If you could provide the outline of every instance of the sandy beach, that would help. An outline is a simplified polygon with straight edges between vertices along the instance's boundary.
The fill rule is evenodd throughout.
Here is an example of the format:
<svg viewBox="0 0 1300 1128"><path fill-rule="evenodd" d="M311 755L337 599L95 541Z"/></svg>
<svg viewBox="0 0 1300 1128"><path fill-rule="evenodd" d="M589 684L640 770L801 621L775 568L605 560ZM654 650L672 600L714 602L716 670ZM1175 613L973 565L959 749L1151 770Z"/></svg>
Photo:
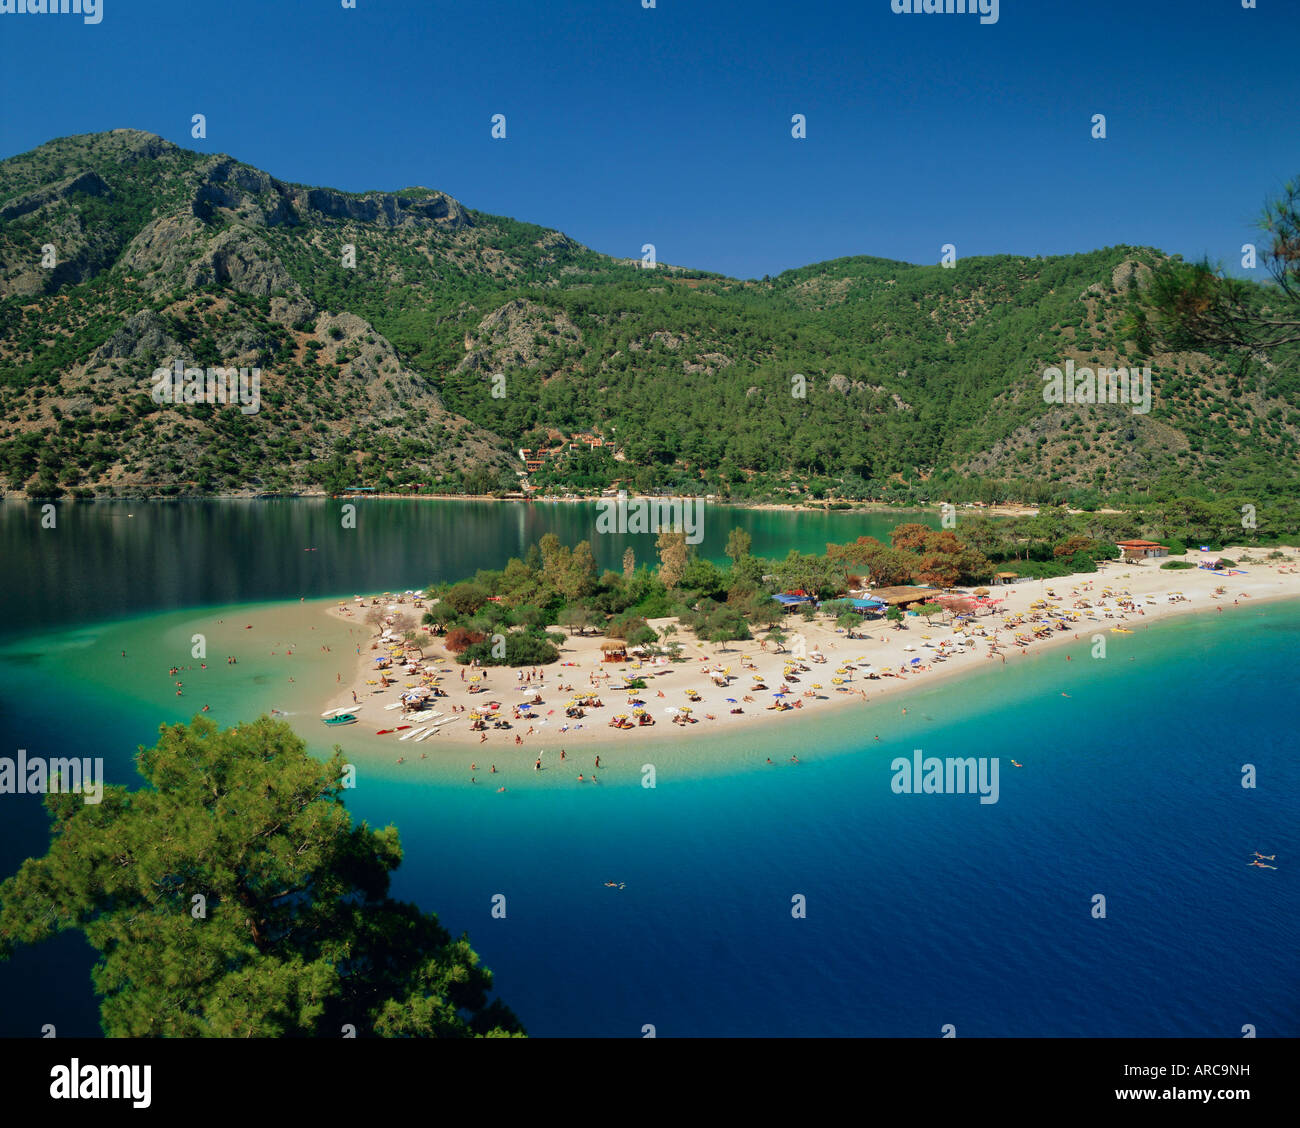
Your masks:
<svg viewBox="0 0 1300 1128"><path fill-rule="evenodd" d="M1098 572L992 588L996 606L962 625L940 615L929 622L910 614L902 630L883 620L865 620L852 639L824 618L808 624L791 614L783 651L757 640L719 644L697 642L687 630L678 631L681 657L602 661L603 635L569 636L558 663L534 669L461 667L427 628L419 628L418 673L406 673L399 648L379 642L377 627L359 648L350 684L340 684L320 705L321 713L345 708L360 718L355 726L338 726L338 734L385 734L395 757L416 758L446 744L488 750L651 744L743 730L744 726L800 726L811 715L868 704L972 670L1012 664L1065 642L1085 642L1097 656L1148 625L1181 614L1228 614L1266 599L1300 597L1300 552L1288 548L1286 560L1242 566L1241 574L1229 575L1199 569L1161 570L1163 560L1104 564ZM359 626L375 595L330 606L328 614ZM429 683L439 695L408 717L400 696ZM421 617L408 595L404 604L386 601L381 606ZM597 699L580 717L567 715L575 700ZM1239 561L1249 550L1233 546L1220 554ZM380 675L375 659L392 655L392 668ZM645 679L644 689L615 688L636 677ZM631 728L611 728L611 717L625 716ZM486 718L487 728L473 730L475 712ZM651 621L657 630L673 619Z"/></svg>

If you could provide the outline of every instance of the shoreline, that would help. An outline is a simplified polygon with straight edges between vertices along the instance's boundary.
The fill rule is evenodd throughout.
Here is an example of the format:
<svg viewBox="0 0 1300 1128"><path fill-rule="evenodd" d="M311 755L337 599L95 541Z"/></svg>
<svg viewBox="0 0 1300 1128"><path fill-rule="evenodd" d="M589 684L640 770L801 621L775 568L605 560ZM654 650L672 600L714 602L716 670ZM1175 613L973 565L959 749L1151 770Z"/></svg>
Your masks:
<svg viewBox="0 0 1300 1128"><path fill-rule="evenodd" d="M328 494L322 491L299 491L290 493L189 494L177 495L126 493L103 497L81 498L70 495L53 498L5 493L0 495L0 500L25 503L46 502L74 503L81 502L143 502L325 500L343 501L374 500L476 502L528 505L535 504L592 504L616 499L601 497L541 497L503 497L491 495L389 493ZM662 498L651 495L629 494L625 502L696 498L716 507L757 511L838 514L867 513L927 513L940 511L940 503L903 505L881 502L850 502L843 508L834 508L825 504L805 504L788 502L735 500L699 495L672 495ZM1000 517L1034 516L1039 507L1008 503L1004 505L985 506L979 509L981 515ZM1098 513L1119 514L1124 510L1098 509ZM1066 510L1073 515L1081 514L1083 510Z"/></svg>
<svg viewBox="0 0 1300 1128"><path fill-rule="evenodd" d="M1261 602L1300 597L1300 577L1295 561L1251 566L1247 575L1222 576L1198 569L1163 571L1153 564L1108 564L1100 571L994 589L1007 600L997 611L973 619L973 632L909 616L909 629L895 631L882 620L865 623L862 635L851 641L827 622L789 624L803 636L803 659L794 636L783 654L755 639L721 648L681 632L683 659L618 663L600 662L601 635L571 636L561 648L561 661L539 669L542 677L530 682L521 668L498 666L474 670L460 665L424 627L419 630L425 671L438 671L440 695L431 702L439 729L420 740L398 740L407 733L418 736L424 724L378 736L378 730L405 724L401 708L385 709L425 679L395 671L387 688L374 676L374 658L389 651L375 645L377 628L361 646L351 680L319 703L319 711L351 707L356 693L358 724L339 728L408 761L449 745L465 752L533 754L545 748L640 749L750 731L763 720L794 726L789 733L808 731L792 715L839 715L850 705L871 708L909 688L923 689L973 670L1022 662L1031 649L1037 655L1070 642L1109 647L1154 623L1190 613L1228 613ZM1044 600L1068 627L1018 645L1015 634L1044 626L1032 620L1029 604ZM1130 592L1136 605L1132 611L1085 609L1070 606L1081 599L1095 604L1106 587ZM470 712L494 700L502 707L489 715L507 718L511 728L470 731ZM604 704L579 718L565 717L570 700L591 692ZM620 729L609 727L609 718L622 713L632 718L643 707L655 723ZM325 609L329 618L362 626L354 604L340 603ZM624 678L644 677L646 688L630 692L611 689ZM690 708L696 723L673 724L668 710ZM543 701L517 720L513 703L538 697ZM768 708L784 684L789 690L784 711ZM467 691L476 673L487 690L473 695ZM1185 592L1184 600L1168 603L1166 593ZM712 680L715 671L725 671L725 686ZM872 679L863 670L867 663L881 676ZM1228 589L1221 599L1212 594L1218 585ZM651 620L657 628L672 620ZM820 651L824 664L810 657ZM688 702L687 689L699 695Z"/></svg>

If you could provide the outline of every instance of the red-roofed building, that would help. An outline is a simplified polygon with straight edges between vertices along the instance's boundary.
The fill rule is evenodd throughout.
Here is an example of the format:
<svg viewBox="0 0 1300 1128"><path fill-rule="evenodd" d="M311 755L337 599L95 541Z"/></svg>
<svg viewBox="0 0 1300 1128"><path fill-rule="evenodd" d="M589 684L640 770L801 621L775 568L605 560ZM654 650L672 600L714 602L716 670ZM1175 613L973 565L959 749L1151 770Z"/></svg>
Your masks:
<svg viewBox="0 0 1300 1128"><path fill-rule="evenodd" d="M1144 540L1131 540L1117 543L1117 547L1122 551L1124 561L1134 561L1149 558L1163 557L1168 555L1168 547L1157 543Z"/></svg>

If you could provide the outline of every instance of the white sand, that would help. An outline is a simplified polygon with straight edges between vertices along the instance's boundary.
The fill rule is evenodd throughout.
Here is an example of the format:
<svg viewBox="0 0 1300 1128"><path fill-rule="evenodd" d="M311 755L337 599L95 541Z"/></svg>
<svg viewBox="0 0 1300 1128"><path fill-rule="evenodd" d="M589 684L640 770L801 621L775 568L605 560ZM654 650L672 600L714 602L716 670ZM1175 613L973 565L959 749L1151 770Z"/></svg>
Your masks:
<svg viewBox="0 0 1300 1128"><path fill-rule="evenodd" d="M430 706L450 718L454 706L472 710L497 700L512 728L473 732L466 714L423 741L398 741L410 728L379 739L392 742L395 756L417 757L445 744L500 750L516 747L517 736L525 748L645 743L706 738L712 729L733 731L747 725L799 724L807 716L900 692L906 686L922 687L962 671L1020 661L1028 650L1040 651L1062 641L1116 639L1111 630L1129 630L1177 614L1232 612L1264 599L1300 597L1300 556L1288 548L1289 560L1244 566L1245 575L1225 576L1200 569L1160 570L1161 559L1135 564L1107 563L1096 573L990 588L994 599L1005 599L992 614L981 613L963 636L936 616L931 623L909 615L905 631L882 620L865 621L853 641L822 616L810 624L788 615L786 653L753 641L724 645L697 642L689 630L679 627L682 659L602 663L601 635L571 636L562 649L561 662L543 668L524 694L515 668L493 667L478 671L487 692L467 693L475 672L454 662L439 640L420 628L426 669L439 669L446 695ZM363 644L353 681L320 704L319 712L352 704L352 692L357 694L359 723L335 731L368 734L406 724L399 709L384 709L421 678L390 671L394 683L386 689L375 683L374 658L388 651ZM1008 617L1034 615L1029 604L1046 598L1051 611L1077 614L1069 629L1016 646L1015 632L1032 632L1038 624L1003 626ZM642 699L655 724L617 731L607 723L616 714L634 715L629 696ZM604 703L578 720L566 718L565 707L574 695L595 692ZM1113 597L1105 600L1111 615L1095 609L1104 588L1128 592L1140 610L1120 612ZM359 624L371 601L332 607L329 614ZM532 709L533 719L513 720L512 705L531 699L535 691L544 701ZM668 706L689 706L697 724L672 724ZM617 691L606 686L637 675L646 679L645 690ZM790 691L785 700L800 706L783 712L768 709L785 681ZM1234 547L1220 554L1235 560L1269 551ZM726 688L715 685L706 671L719 667L730 671ZM857 669L836 673L847 664L858 667L870 663L882 676L876 681ZM791 660L810 668L783 676ZM916 657L922 660L912 673L898 673ZM1183 592L1186 601L1167 602L1171 592ZM798 656L823 653L825 664ZM1093 603L1092 609L1074 609L1077 599ZM401 610L418 618L421 612L407 603ZM751 689L757 673L767 689ZM1183 559L1196 562L1207 554L1189 553ZM686 690L698 691L700 701L688 701ZM657 630L672 620L654 620Z"/></svg>

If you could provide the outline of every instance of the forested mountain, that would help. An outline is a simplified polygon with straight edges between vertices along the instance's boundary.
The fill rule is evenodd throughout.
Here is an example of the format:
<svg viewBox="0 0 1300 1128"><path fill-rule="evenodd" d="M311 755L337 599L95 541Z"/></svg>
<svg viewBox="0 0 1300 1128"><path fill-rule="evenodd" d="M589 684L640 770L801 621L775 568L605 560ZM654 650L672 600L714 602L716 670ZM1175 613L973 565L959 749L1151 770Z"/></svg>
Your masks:
<svg viewBox="0 0 1300 1128"><path fill-rule="evenodd" d="M356 194L290 184L230 158L188 152L148 133L122 130L58 140L0 163L0 486L11 492L233 492L418 484L456 492L513 486L519 447L591 428L614 440L619 455L596 452L551 466L535 479L709 492L740 498L810 490L815 496L1088 501L1104 496L1232 491L1261 497L1293 492L1300 474L1300 364L1295 351L1242 360L1199 353L1143 355L1119 328L1159 252L1125 246L1057 258L969 257L950 269L855 256L751 281L603 256L552 230L474 211L430 188ZM259 365L263 404L255 415L227 406L156 404L150 396L151 372L178 357L193 365ZM1042 372L1071 360L1080 366L1151 366L1152 407L1044 403Z"/></svg>

